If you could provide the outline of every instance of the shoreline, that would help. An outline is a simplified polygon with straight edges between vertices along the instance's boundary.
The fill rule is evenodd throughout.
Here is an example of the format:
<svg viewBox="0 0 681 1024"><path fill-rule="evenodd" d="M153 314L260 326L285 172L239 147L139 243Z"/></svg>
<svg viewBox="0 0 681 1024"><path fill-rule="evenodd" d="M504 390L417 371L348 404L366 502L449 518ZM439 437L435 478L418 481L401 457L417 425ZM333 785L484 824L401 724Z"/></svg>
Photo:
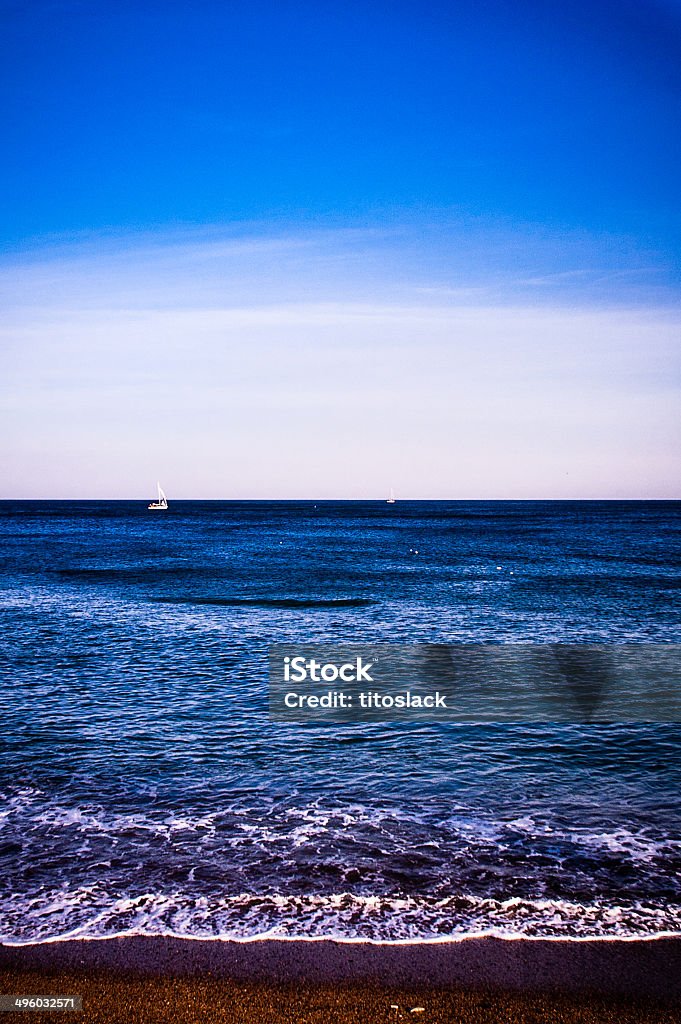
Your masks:
<svg viewBox="0 0 681 1024"><path fill-rule="evenodd" d="M563 939L478 937L393 943L328 939L210 939L142 935L105 938L61 939L22 945L0 944L0 970L41 974L109 975L121 978L213 978L248 984L334 986L369 985L431 989L484 990L514 993L592 994L611 997L653 998L681 1003L681 937L626 939Z"/></svg>

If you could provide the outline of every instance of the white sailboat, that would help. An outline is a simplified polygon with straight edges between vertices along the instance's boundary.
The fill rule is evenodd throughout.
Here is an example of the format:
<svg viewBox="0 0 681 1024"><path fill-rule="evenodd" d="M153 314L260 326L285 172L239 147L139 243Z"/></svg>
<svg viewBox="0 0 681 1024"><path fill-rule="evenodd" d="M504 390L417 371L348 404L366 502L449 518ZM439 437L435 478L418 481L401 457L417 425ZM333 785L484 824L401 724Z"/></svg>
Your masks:
<svg viewBox="0 0 681 1024"><path fill-rule="evenodd" d="M157 482L158 498L156 501L152 501L148 506L148 510L166 510L168 507L168 503L167 498L159 482Z"/></svg>
<svg viewBox="0 0 681 1024"><path fill-rule="evenodd" d="M396 502L394 491L392 487L390 489L390 493L388 499L386 499L387 503L392 504Z"/></svg>

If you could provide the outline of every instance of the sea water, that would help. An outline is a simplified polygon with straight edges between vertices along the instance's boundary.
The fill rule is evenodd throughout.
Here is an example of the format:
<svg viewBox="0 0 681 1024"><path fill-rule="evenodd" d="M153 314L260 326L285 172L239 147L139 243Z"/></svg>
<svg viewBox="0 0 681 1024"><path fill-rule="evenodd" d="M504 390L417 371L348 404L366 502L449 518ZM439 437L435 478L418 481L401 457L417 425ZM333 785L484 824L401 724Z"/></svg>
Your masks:
<svg viewBox="0 0 681 1024"><path fill-rule="evenodd" d="M272 643L547 643L680 643L681 503L665 502L276 502L172 502L168 512L148 512L144 502L0 502L0 693L0 940L10 942L137 933L207 936L327 936L384 940L449 938L469 934L581 937L654 935L681 931L681 725L469 725L396 722L327 724L270 722L267 711L267 651Z"/></svg>

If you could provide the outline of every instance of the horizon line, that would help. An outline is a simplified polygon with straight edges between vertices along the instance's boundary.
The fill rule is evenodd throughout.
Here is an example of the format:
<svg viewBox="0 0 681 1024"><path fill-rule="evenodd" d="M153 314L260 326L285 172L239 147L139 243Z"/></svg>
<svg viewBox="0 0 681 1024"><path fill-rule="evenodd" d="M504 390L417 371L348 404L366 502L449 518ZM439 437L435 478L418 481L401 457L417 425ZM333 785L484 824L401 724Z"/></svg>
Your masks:
<svg viewBox="0 0 681 1024"><path fill-rule="evenodd" d="M395 498L394 504L417 503L471 503L574 502L681 502L681 496L595 497L585 497L445 497ZM168 505L199 502L206 503L288 503L296 502L307 503L370 503L389 504L388 499L381 497L235 497L214 498L200 497L168 499ZM0 504L5 503L29 502L60 503L149 503L149 495L138 497L89 497L0 497Z"/></svg>

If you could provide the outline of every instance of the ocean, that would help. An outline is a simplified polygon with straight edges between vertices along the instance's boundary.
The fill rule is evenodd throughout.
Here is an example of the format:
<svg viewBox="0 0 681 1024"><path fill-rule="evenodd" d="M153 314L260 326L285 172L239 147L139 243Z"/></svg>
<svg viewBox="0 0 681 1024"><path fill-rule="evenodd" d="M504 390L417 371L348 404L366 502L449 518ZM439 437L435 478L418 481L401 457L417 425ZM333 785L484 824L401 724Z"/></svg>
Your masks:
<svg viewBox="0 0 681 1024"><path fill-rule="evenodd" d="M267 709L267 653L273 643L681 643L681 502L172 502L168 512L148 512L145 502L0 502L0 687L0 940L11 943L140 933L211 937L291 936L383 940L443 939L471 935L582 937L648 936L681 932L681 724L490 725L414 722L270 722Z"/></svg>

